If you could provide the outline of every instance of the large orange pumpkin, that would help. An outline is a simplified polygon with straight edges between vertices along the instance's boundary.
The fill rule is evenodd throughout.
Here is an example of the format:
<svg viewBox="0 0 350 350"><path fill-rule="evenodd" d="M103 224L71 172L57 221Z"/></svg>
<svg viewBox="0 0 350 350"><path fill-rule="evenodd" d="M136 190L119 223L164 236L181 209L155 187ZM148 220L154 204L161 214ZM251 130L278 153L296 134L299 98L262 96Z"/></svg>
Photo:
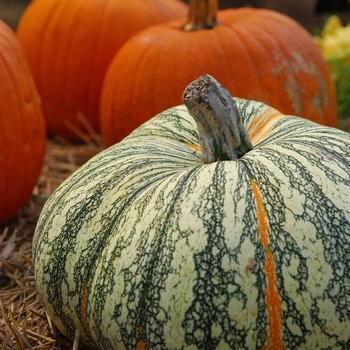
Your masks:
<svg viewBox="0 0 350 350"><path fill-rule="evenodd" d="M106 74L101 95L101 130L105 145L108 146L120 140L142 123L158 112L181 103L182 91L188 84L199 76L207 73L214 76L235 96L264 102L276 108L285 114L298 115L328 126L335 126L337 117L334 88L328 67L320 51L307 31L295 21L287 16L271 10L248 8L217 10L217 0L191 0L188 19L182 27L183 21L175 21L146 29L129 40L114 58Z"/></svg>
<svg viewBox="0 0 350 350"><path fill-rule="evenodd" d="M16 213L28 200L38 179L41 169L45 152L46 135L44 119L40 105L40 100L29 68L20 45L14 32L4 22L0 21L0 222L4 221Z"/></svg>
<svg viewBox="0 0 350 350"><path fill-rule="evenodd" d="M23 46L42 98L43 109L49 133L60 134L71 139L80 138L77 134L89 132L79 116L84 115L83 120L87 121L95 131L99 133L99 96L104 75L110 62L115 54L125 41L137 32L151 25L156 24L185 16L187 11L187 5L179 0L37 0L31 2L23 14L19 22L17 32L19 39ZM72 131L72 125L77 131Z"/></svg>

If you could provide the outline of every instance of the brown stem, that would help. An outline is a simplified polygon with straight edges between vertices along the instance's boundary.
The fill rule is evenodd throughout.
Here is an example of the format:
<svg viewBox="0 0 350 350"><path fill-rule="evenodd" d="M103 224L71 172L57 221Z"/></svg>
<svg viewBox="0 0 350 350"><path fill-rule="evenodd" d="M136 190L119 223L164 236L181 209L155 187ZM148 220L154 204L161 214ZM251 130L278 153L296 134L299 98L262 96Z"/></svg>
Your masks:
<svg viewBox="0 0 350 350"><path fill-rule="evenodd" d="M246 129L242 122L239 111L234 100L229 92L211 76L206 74L189 84L186 88L183 95L183 101L192 117L194 118L197 124L199 136L199 142L202 150L204 163L210 163L221 160L236 160L241 157L253 148Z"/></svg>
<svg viewBox="0 0 350 350"><path fill-rule="evenodd" d="M182 29L186 31L193 31L201 29L208 29L212 28L218 24L216 17L216 13L218 9L218 0L190 0L189 5L189 12L188 17L185 24L183 25Z"/></svg>

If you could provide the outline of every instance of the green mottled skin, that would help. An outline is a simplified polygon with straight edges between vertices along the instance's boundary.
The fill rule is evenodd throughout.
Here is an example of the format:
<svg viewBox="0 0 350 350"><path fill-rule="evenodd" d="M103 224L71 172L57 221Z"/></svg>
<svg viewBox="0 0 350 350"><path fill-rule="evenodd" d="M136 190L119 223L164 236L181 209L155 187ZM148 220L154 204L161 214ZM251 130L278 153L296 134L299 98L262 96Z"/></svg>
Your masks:
<svg viewBox="0 0 350 350"><path fill-rule="evenodd" d="M350 349L350 135L338 130L321 126L296 117L286 117L279 120L268 134L238 161L222 161L204 165L198 143L196 125L184 106L178 106L157 116L136 130L121 142L97 155L67 179L48 200L40 216L34 238L33 251L36 285L47 311L60 330L70 338L79 327L82 341L88 346L103 349L137 349L141 342L149 350L165 349L188 350L259 349L271 347L270 310L266 302L266 249L261 243L257 218L257 202L251 184L256 183L266 217L269 250L272 254L276 278L276 290L281 308L281 338L285 349ZM236 99L244 124L248 127L267 107L263 104Z"/></svg>

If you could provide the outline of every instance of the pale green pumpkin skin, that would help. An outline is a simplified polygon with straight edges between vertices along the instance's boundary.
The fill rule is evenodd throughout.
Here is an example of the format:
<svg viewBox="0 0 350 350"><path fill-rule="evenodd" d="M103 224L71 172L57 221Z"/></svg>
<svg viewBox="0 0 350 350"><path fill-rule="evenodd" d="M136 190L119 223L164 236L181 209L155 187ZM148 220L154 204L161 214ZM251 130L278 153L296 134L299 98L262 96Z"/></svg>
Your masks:
<svg viewBox="0 0 350 350"><path fill-rule="evenodd" d="M77 327L80 331L80 341L91 347L103 349L175 349L180 350L211 349L350 349L350 135L339 130L322 126L297 117L285 117L263 104L237 99L237 104L255 148L237 161L224 161L202 165L196 125L184 106L169 109L147 122L122 141L97 155L66 180L48 200L40 216L34 237L33 254L36 285L47 311L60 330L72 338Z"/></svg>

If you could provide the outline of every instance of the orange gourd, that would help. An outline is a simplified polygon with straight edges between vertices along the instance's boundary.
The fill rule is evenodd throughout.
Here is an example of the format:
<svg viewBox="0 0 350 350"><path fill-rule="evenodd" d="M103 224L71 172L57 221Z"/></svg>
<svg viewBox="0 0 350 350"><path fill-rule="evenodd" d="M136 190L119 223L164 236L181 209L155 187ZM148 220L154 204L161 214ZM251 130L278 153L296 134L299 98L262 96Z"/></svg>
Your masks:
<svg viewBox="0 0 350 350"><path fill-rule="evenodd" d="M119 141L146 120L165 109L182 103L182 91L191 81L204 74L215 76L229 91L233 96L254 100L259 100L276 108L285 114L298 115L328 126L336 126L337 116L334 88L328 66L310 34L290 17L271 10L248 8L217 10L217 0L191 0L188 21L175 21L146 29L129 40L114 58L106 74L102 89L100 117L102 135L106 146Z"/></svg>
<svg viewBox="0 0 350 350"><path fill-rule="evenodd" d="M41 170L45 151L46 135L44 119L40 105L40 99L36 89L34 81L20 45L14 32L4 22L0 21L0 223L14 215L28 200L37 181Z"/></svg>
<svg viewBox="0 0 350 350"><path fill-rule="evenodd" d="M99 96L104 75L110 62L115 54L126 40L139 31L151 25L156 24L185 16L187 11L187 5L179 0L37 0L30 3L20 19L17 30L18 37L24 48L41 96L48 132L52 134L59 134L71 139L81 138L77 135L90 133L85 120L98 134L99 130Z"/></svg>

